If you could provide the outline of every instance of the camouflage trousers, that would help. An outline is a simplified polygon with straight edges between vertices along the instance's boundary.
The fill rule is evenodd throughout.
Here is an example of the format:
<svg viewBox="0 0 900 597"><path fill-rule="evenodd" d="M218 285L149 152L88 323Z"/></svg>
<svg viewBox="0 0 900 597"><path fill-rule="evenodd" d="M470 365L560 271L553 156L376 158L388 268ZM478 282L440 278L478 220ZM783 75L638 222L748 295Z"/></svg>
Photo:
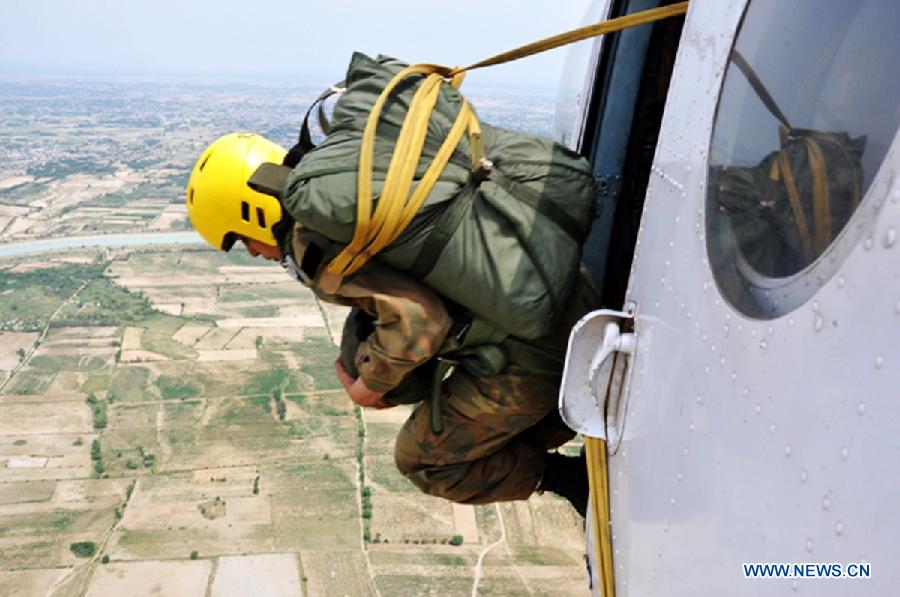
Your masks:
<svg viewBox="0 0 900 597"><path fill-rule="evenodd" d="M443 431L436 435L430 426L431 404L429 400L420 402L398 435L395 448L396 464L401 473L424 492L460 503L476 504L527 498L534 492L543 473L546 452L570 440L575 434L562 423L556 410L560 377L533 373L515 366L508 366L502 373L488 377L476 377L458 369L444 384L441 400Z"/></svg>

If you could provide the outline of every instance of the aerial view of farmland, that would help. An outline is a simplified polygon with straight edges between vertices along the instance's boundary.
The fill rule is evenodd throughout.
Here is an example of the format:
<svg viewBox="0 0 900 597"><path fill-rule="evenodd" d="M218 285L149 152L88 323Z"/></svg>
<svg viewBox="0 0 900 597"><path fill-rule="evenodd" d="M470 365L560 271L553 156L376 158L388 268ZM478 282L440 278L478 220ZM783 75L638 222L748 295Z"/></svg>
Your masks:
<svg viewBox="0 0 900 597"><path fill-rule="evenodd" d="M173 84L147 80L72 80L11 78L0 86L0 453L0 595L150 595L214 597L305 595L571 595L584 587L582 520L563 499L547 494L524 501L475 506L456 504L422 494L394 468L393 439L411 410L405 406L379 411L354 407L335 377L333 364L346 310L323 303L276 265L252 259L241 250L220 254L197 241L187 220L183 190L194 159L210 140L231 129L255 130L290 146L302 111L319 90L286 85ZM472 98L486 121L549 135L553 99L497 92Z"/></svg>

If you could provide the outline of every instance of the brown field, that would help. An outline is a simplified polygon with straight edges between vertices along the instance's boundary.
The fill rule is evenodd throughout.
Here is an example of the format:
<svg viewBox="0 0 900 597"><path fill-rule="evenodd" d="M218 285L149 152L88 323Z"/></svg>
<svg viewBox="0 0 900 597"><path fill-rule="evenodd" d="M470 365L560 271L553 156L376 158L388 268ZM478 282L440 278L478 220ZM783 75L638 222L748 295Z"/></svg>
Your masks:
<svg viewBox="0 0 900 597"><path fill-rule="evenodd" d="M364 596L374 594L373 585L371 578L367 570L364 554L358 551L331 551L309 552L305 551L300 553L304 573L308 579L306 585L306 594L312 597L329 597L337 595Z"/></svg>
<svg viewBox="0 0 900 597"><path fill-rule="evenodd" d="M210 329L208 326L191 324L185 324L171 337L177 342L187 345L192 346Z"/></svg>
<svg viewBox="0 0 900 597"><path fill-rule="evenodd" d="M34 482L28 482L8 483L0 484L0 507L10 504L14 505L39 503L49 501L54 495L56 488L56 483L49 481L36 481Z"/></svg>
<svg viewBox="0 0 900 597"><path fill-rule="evenodd" d="M53 569L48 570L36 569L28 570L6 571L0 569L0 594L4 597L11 597L23 595L47 595L56 582L67 574L67 570Z"/></svg>
<svg viewBox="0 0 900 597"><path fill-rule="evenodd" d="M93 429L90 409L84 403L62 402L50 404L0 404L0 435L29 435L67 433L90 433Z"/></svg>
<svg viewBox="0 0 900 597"><path fill-rule="evenodd" d="M292 597L301 594L301 582L298 570L298 558L296 554L262 555L219 558L211 593L211 597L243 597L249 595L256 597Z"/></svg>
<svg viewBox="0 0 900 597"><path fill-rule="evenodd" d="M20 361L17 351L22 350L27 352L30 348L34 341L38 336L38 332L0 332L0 372L10 371L18 365ZM0 380L4 379L6 375L0 374Z"/></svg>
<svg viewBox="0 0 900 597"><path fill-rule="evenodd" d="M186 561L168 561L115 562L97 567L88 590L86 597L106 597L114 595L141 597L156 597L160 596L173 597L203 597L214 564L208 560Z"/></svg>
<svg viewBox="0 0 900 597"><path fill-rule="evenodd" d="M227 361L255 361L257 358L257 351L254 349L235 349L231 350L198 350L198 361L212 361L216 362Z"/></svg>
<svg viewBox="0 0 900 597"><path fill-rule="evenodd" d="M235 318L222 319L216 322L220 328L232 330L236 328L254 327L257 328L288 328L292 327L299 328L322 327L324 326L321 316L317 313L311 312L306 307L296 308L294 313L281 317Z"/></svg>

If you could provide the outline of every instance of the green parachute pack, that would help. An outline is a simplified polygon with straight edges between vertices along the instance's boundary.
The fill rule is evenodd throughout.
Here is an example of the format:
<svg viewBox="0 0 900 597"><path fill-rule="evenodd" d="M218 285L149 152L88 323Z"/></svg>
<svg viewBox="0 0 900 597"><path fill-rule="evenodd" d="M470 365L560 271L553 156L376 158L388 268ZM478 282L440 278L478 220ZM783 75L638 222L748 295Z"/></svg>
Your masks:
<svg viewBox="0 0 900 597"><path fill-rule="evenodd" d="M443 296L470 311L473 317L488 321L504 333L524 339L538 338L551 333L564 309L580 262L581 250L592 220L596 192L589 163L581 156L549 140L481 124L487 168L473 171L468 138L464 136L415 218L394 242L375 256L381 262L414 275ZM336 102L326 139L304 155L289 175L281 196L284 208L300 225L345 245L353 239L357 216L357 177L363 131L373 104L393 77L407 65L384 56L374 60L358 52L352 58L344 84L346 89ZM375 205L390 164L397 137L421 76L404 80L383 107L376 131L373 184ZM462 103L462 95L449 85L443 85L430 120L425 145L413 182L420 180L451 127Z"/></svg>

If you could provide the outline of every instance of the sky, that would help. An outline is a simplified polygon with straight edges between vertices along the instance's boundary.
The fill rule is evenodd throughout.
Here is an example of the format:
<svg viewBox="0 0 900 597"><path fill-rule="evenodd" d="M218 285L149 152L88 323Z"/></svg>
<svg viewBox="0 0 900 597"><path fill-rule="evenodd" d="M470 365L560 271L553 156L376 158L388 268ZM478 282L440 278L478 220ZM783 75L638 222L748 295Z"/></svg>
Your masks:
<svg viewBox="0 0 900 597"><path fill-rule="evenodd" d="M409 62L433 62L449 65L466 64L517 46L581 25L591 1L587 0L384 0L377 2L342 0L255 0L1 0L0 17L4 30L0 47L0 75L163 75L231 79L276 79L323 84L341 79L353 50L391 55ZM467 85L556 88L566 55L565 47L511 64L469 74Z"/></svg>

